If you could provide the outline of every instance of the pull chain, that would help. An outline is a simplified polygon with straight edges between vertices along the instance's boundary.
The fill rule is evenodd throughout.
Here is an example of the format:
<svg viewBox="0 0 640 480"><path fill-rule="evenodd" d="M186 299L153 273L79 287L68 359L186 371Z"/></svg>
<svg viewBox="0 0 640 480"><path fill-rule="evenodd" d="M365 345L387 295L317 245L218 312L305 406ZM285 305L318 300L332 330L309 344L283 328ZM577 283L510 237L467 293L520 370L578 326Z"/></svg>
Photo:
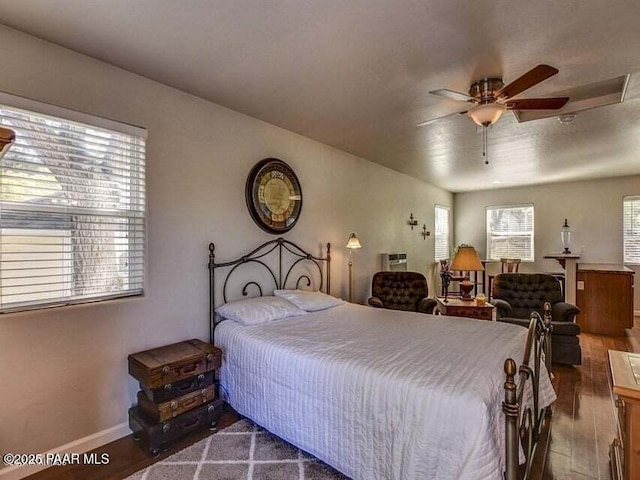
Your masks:
<svg viewBox="0 0 640 480"><path fill-rule="evenodd" d="M483 127L483 156L485 159L485 164L487 165L489 164L488 157L488 140L487 142L488 128L489 124L485 124Z"/></svg>

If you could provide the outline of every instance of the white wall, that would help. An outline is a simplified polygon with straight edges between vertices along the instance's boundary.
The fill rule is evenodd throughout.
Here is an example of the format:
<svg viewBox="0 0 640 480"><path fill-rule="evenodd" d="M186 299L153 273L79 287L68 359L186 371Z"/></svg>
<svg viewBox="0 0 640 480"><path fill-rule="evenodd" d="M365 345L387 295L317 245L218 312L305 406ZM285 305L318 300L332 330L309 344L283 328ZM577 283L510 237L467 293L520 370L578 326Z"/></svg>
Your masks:
<svg viewBox="0 0 640 480"><path fill-rule="evenodd" d="M127 354L140 350L195 337L208 339L207 242L216 241L218 260L230 259L272 237L259 229L250 218L244 202L244 182L251 167L262 158L274 156L286 160L295 170L303 187L304 204L300 222L286 237L312 249L328 241L333 243L333 293L346 296L346 271L345 244L350 231L356 232L365 247L356 254L356 299L363 303L368 295L371 276L378 268L379 252L405 250L410 254L410 269L425 271L433 260L433 235L426 240L406 224L411 212L433 232L434 204L452 205L452 194L367 161L97 61L1 26L0 43L5 54L0 65L0 90L148 128L148 272L145 298L2 316L0 322L0 383L4 392L0 409L0 452L41 452L126 422L126 411L134 400L135 384L127 375Z"/></svg>
<svg viewBox="0 0 640 480"><path fill-rule="evenodd" d="M534 203L535 237L535 263L521 264L521 271L563 271L554 260L545 260L542 256L561 252L560 229L566 217L572 230L571 252L581 254L580 263L623 263L623 246L622 241L623 223L622 218L623 196L640 194L640 175L591 181L563 183L455 194L455 244L466 243L474 245L483 257L486 252L486 224L485 207L491 206L530 203ZM635 290L635 310L640 310L640 289ZM636 275L640 270L635 266Z"/></svg>

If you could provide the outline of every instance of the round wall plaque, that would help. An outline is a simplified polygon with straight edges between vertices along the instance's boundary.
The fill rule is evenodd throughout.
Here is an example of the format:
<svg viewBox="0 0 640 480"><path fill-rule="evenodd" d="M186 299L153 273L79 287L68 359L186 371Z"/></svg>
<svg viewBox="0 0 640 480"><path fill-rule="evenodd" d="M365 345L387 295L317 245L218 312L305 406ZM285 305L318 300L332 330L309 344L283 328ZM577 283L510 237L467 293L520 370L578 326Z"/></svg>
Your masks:
<svg viewBox="0 0 640 480"><path fill-rule="evenodd" d="M253 220L264 230L273 234L279 234L289 231L295 224L299 218L302 206L302 191L297 177L289 165L280 159L268 158L257 163L252 169L248 176L245 189L246 203Z"/></svg>

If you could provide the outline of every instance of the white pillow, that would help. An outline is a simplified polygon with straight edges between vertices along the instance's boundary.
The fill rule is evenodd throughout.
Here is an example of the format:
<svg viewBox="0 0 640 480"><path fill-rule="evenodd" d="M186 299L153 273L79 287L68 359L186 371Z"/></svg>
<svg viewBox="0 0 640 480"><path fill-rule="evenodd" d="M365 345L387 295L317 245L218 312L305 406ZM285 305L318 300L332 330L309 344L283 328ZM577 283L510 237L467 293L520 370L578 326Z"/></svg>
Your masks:
<svg viewBox="0 0 640 480"><path fill-rule="evenodd" d="M266 296L240 300L224 304L217 308L216 312L224 318L233 320L243 325L255 325L269 322L274 320L303 315L307 313L290 302L283 298L272 296Z"/></svg>
<svg viewBox="0 0 640 480"><path fill-rule="evenodd" d="M284 298L290 302L303 310L310 312L322 310L341 305L345 303L343 300L321 292L320 291L286 290L274 290L274 295L278 297Z"/></svg>

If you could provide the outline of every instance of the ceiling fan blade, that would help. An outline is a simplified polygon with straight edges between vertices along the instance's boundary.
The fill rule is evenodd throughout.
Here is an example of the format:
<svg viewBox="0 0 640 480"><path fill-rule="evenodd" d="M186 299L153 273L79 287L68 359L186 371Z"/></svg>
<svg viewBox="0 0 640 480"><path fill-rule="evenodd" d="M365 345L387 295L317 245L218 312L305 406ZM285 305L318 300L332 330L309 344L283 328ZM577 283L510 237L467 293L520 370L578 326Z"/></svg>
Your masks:
<svg viewBox="0 0 640 480"><path fill-rule="evenodd" d="M517 79L505 86L495 94L497 99L505 99L513 97L551 77L558 73L557 69L548 65L538 65Z"/></svg>
<svg viewBox="0 0 640 480"><path fill-rule="evenodd" d="M557 97L553 98L524 99L510 100L505 103L508 109L517 110L554 110L561 109L569 101L569 97Z"/></svg>
<svg viewBox="0 0 640 480"><path fill-rule="evenodd" d="M476 103L477 101L475 98L465 94L447 89L440 89L432 91L428 93L435 95L441 96L447 98L459 101Z"/></svg>
<svg viewBox="0 0 640 480"><path fill-rule="evenodd" d="M428 125L429 125L438 121L455 115L459 115L466 114L467 110L459 112L456 112L439 117L434 118L417 124L416 127L422 127Z"/></svg>

